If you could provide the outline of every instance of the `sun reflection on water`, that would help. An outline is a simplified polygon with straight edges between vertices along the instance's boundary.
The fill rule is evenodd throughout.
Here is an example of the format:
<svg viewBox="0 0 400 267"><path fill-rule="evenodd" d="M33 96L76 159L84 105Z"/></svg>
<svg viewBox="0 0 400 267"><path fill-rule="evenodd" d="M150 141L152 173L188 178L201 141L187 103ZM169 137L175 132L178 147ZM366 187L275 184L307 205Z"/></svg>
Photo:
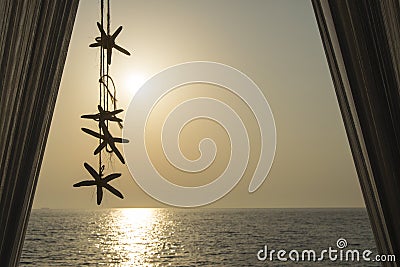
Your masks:
<svg viewBox="0 0 400 267"><path fill-rule="evenodd" d="M376 250L373 237L365 209L343 210L305 210L225 209L128 209L124 210L106 209L84 211L58 210L41 210L33 211L25 242L20 266L139 266L144 267L173 266L257 266L261 263L257 259L256 254L267 242L276 247L282 244L294 248L307 244L310 248L325 249L327 245L336 243L338 230L342 231L342 236L349 236L348 240L353 240L354 249L363 250L367 249ZM323 239L310 239L309 233L324 237ZM350 266L366 266L354 262ZM338 266L335 262L326 265ZM332 225L336 221L341 223Z"/></svg>
<svg viewBox="0 0 400 267"><path fill-rule="evenodd" d="M112 217L114 222L109 229L109 233L115 236L116 240L111 245L109 249L114 253L110 254L118 257L117 263L122 264L125 266L143 266L149 254L153 249L154 244L157 244L158 240L152 233L159 218L157 218L158 212L153 209L146 209L143 208L139 209L118 209L113 212Z"/></svg>
<svg viewBox="0 0 400 267"><path fill-rule="evenodd" d="M92 233L93 240L97 249L102 253L103 262L107 262L107 266L157 266L161 262L166 263L184 253L184 245L179 242L170 242L178 225L172 218L170 213L162 209L150 209L140 208L138 209L122 209L110 210L109 216L101 218L96 222L97 226L97 230Z"/></svg>

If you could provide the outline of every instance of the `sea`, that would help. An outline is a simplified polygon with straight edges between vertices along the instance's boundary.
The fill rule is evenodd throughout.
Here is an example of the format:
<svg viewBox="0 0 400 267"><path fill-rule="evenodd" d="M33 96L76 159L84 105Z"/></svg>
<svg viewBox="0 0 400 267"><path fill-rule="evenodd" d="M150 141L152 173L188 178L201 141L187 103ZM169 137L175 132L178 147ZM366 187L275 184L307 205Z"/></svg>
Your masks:
<svg viewBox="0 0 400 267"><path fill-rule="evenodd" d="M174 209L162 208L158 209L135 208L129 209L71 210L38 209L32 211L19 266L179 266L381 266L376 262L363 260L361 253L367 250L371 251L369 258L373 258L377 251L366 210L361 208L355 209ZM344 257L347 250L359 250L360 260L348 254L348 258ZM315 250L315 258L311 252L303 251ZM279 260L277 254L279 250L283 250L280 255ZM323 250L330 251L330 258L328 252L321 254Z"/></svg>

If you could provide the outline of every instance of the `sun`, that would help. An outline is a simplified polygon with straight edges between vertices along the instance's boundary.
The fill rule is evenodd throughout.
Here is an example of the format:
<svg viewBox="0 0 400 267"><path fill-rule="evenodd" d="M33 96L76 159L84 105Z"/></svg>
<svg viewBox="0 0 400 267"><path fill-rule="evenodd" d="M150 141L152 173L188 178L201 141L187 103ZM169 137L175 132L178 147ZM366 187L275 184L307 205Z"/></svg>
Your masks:
<svg viewBox="0 0 400 267"><path fill-rule="evenodd" d="M144 84L148 77L144 73L136 72L132 72L130 73L126 73L124 78L124 82L123 87L124 85L124 91L131 97L133 97L142 85Z"/></svg>

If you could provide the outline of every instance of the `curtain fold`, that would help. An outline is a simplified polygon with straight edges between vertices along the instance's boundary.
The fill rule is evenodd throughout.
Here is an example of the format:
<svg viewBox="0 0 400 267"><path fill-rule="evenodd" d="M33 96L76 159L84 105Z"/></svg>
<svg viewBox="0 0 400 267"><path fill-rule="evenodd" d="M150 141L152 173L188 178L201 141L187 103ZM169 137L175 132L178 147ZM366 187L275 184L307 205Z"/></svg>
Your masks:
<svg viewBox="0 0 400 267"><path fill-rule="evenodd" d="M398 262L400 258L400 200L400 66L400 11L399 2L395 0L376 1L330 0L312 0L313 6L336 92L364 198L379 252L383 254L395 254ZM399 266L394 262L382 264L386 266Z"/></svg>
<svg viewBox="0 0 400 267"><path fill-rule="evenodd" d="M18 265L41 164L59 87L76 14L79 0L0 0L0 262L2 267Z"/></svg>

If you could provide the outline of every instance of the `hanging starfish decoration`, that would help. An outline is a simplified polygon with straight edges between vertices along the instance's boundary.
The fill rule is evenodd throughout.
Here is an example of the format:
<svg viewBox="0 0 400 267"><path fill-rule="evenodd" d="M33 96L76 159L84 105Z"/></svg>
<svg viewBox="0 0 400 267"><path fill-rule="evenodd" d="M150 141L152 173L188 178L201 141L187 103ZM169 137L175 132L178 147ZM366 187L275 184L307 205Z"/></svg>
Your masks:
<svg viewBox="0 0 400 267"><path fill-rule="evenodd" d="M120 109L112 111L106 111L99 105L98 104L98 109L99 113L95 114L82 115L81 118L88 119L92 119L99 122L100 125L105 125L105 121L109 121L122 122L122 119L116 117L116 114L120 113L124 110Z"/></svg>
<svg viewBox="0 0 400 267"><path fill-rule="evenodd" d="M111 149L117 156L124 165L125 161L122 155L118 149L115 145L115 143L129 143L129 140L121 138L114 138L109 132L106 126L102 125L103 134L100 134L89 129L85 128L81 128L84 132L95 137L103 140L98 147L94 150L94 155L98 154L102 149L109 145Z"/></svg>
<svg viewBox="0 0 400 267"><path fill-rule="evenodd" d="M105 166L102 159L102 150L105 149L109 153L114 153L123 164L126 164L123 156L116 146L116 143L129 143L127 139L113 137L110 132L109 127L109 122L117 122L120 128L123 129L122 120L116 116L124 110L117 108L116 100L117 91L113 80L109 72L111 63L113 48L129 56L131 55L128 51L116 44L116 39L122 30L122 26L118 27L114 33L110 36L110 0L107 0L107 20L104 21L104 0L101 0L100 10L101 18L101 23L97 21L97 26L100 32L100 36L95 38L95 42L89 45L89 47L96 47L100 48L100 59L99 98L98 113L82 115L81 118L86 119L90 119L98 122L98 132L82 127L82 131L99 139L99 145L94 151L94 155L98 155L99 161L99 168L97 173L89 164L84 163L84 166L94 179L77 183L73 185L74 187L89 186L96 185L97 189L97 204L100 205L103 197L103 187L122 199L123 195L117 190L107 183L121 176L121 173L114 173L103 178ZM114 92L110 91L109 82L111 82ZM107 31L105 31L102 25L107 24ZM113 103L113 111L110 110L110 103ZM107 56L107 65L105 63Z"/></svg>
<svg viewBox="0 0 400 267"><path fill-rule="evenodd" d="M97 205L100 205L103 197L103 187L105 188L118 197L122 199L124 198L121 192L116 189L107 182L109 182L121 176L121 173L114 173L102 178L103 175L101 170L99 174L87 163L85 161L84 166L94 179L95 180L88 180L79 182L73 185L73 187L90 186L96 185L97 193Z"/></svg>
<svg viewBox="0 0 400 267"><path fill-rule="evenodd" d="M88 46L91 47L98 47L100 46L107 50L107 61L108 65L111 65L112 49L114 48L123 53L129 56L130 56L130 53L126 50L115 43L115 40L118 35L122 30L122 26L121 26L111 35L107 34L99 22L97 22L97 26L101 34L101 36L95 38L96 43L93 43Z"/></svg>

